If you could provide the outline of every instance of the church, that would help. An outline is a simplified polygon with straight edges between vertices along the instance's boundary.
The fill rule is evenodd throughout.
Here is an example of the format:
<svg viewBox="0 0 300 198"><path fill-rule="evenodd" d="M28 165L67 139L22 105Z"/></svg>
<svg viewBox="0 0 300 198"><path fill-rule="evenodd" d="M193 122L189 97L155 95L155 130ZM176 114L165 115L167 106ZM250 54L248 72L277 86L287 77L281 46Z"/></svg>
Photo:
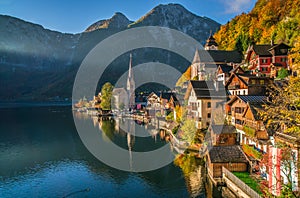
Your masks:
<svg viewBox="0 0 300 198"><path fill-rule="evenodd" d="M215 72L219 66L227 65L234 66L235 66L241 63L243 59L243 55L239 52L236 50L229 51L221 50L218 49L218 45L216 42L215 38L211 35L210 35L205 44L204 49L196 49L193 61L191 65L191 80L210 80L214 78Z"/></svg>

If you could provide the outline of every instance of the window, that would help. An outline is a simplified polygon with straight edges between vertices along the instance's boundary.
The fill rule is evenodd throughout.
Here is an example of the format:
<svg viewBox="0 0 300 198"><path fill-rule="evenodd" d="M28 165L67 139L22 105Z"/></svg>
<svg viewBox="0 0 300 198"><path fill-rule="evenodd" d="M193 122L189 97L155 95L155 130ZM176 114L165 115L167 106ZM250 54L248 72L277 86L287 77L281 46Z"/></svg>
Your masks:
<svg viewBox="0 0 300 198"><path fill-rule="evenodd" d="M262 59L261 62L263 63L267 63L267 59Z"/></svg>
<svg viewBox="0 0 300 198"><path fill-rule="evenodd" d="M251 84L256 84L256 80L252 79L251 82Z"/></svg>
<svg viewBox="0 0 300 198"><path fill-rule="evenodd" d="M264 85L264 80L260 80L260 85Z"/></svg>
<svg viewBox="0 0 300 198"><path fill-rule="evenodd" d="M211 118L211 113L208 113L207 116L209 118Z"/></svg>
<svg viewBox="0 0 300 198"><path fill-rule="evenodd" d="M244 89L243 91L243 95L246 95L246 91Z"/></svg>
<svg viewBox="0 0 300 198"><path fill-rule="evenodd" d="M208 102L207 104L207 108L211 108L211 102Z"/></svg>
<svg viewBox="0 0 300 198"><path fill-rule="evenodd" d="M286 62L288 60L285 58L281 58L281 62Z"/></svg>
<svg viewBox="0 0 300 198"><path fill-rule="evenodd" d="M268 70L268 68L266 67L261 67L261 71L263 72L267 72Z"/></svg>
<svg viewBox="0 0 300 198"><path fill-rule="evenodd" d="M280 52L284 54L287 53L287 49L280 49Z"/></svg>

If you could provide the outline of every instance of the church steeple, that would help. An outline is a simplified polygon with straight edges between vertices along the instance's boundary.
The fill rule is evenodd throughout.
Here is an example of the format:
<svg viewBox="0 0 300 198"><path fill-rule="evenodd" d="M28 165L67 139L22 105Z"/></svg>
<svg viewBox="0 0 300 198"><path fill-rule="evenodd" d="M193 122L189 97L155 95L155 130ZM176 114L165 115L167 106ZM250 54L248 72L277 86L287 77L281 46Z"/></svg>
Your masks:
<svg viewBox="0 0 300 198"><path fill-rule="evenodd" d="M133 109L135 105L135 84L134 77L132 69L132 54L130 54L129 67L128 73L127 86L127 91L129 102L129 107L127 108L132 109Z"/></svg>
<svg viewBox="0 0 300 198"><path fill-rule="evenodd" d="M205 50L218 50L218 45L215 39L212 35L212 31L210 31L210 35L206 42L205 46Z"/></svg>

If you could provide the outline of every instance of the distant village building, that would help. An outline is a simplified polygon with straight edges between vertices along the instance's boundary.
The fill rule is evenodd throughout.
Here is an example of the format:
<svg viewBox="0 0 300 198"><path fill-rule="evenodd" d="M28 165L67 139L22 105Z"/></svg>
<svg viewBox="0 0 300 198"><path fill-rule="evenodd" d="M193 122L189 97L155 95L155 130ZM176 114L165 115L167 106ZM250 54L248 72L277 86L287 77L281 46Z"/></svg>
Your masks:
<svg viewBox="0 0 300 198"><path fill-rule="evenodd" d="M112 101L113 106L112 104L113 109L124 110L125 110L126 106L128 103L128 94L125 88L114 88L113 91L112 96L113 94L114 99Z"/></svg>
<svg viewBox="0 0 300 198"><path fill-rule="evenodd" d="M271 64L276 67L284 68L289 69L288 60L288 52L291 47L283 43L278 44L256 45L251 45L247 50L246 54L245 59L249 66L248 67L253 73L259 76L274 77L274 75L271 75Z"/></svg>

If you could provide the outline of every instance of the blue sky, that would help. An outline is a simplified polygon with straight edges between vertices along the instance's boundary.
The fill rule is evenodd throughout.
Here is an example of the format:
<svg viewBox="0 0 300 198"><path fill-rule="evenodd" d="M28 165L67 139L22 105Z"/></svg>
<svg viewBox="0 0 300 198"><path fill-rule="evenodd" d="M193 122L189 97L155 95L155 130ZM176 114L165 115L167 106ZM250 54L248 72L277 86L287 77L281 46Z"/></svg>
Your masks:
<svg viewBox="0 0 300 198"><path fill-rule="evenodd" d="M224 24L236 15L241 13L250 11L254 6L256 0L172 0L174 1L166 0L111 0L107 1L97 0L28 0L0 0L0 14L10 15L28 21L42 25L46 28L63 32L76 33L84 31L91 24L101 19L109 18L116 12L121 12L127 16L131 20L136 20L145 14L159 4L176 3L181 4L190 11L200 16L206 16L213 19L222 24Z"/></svg>

